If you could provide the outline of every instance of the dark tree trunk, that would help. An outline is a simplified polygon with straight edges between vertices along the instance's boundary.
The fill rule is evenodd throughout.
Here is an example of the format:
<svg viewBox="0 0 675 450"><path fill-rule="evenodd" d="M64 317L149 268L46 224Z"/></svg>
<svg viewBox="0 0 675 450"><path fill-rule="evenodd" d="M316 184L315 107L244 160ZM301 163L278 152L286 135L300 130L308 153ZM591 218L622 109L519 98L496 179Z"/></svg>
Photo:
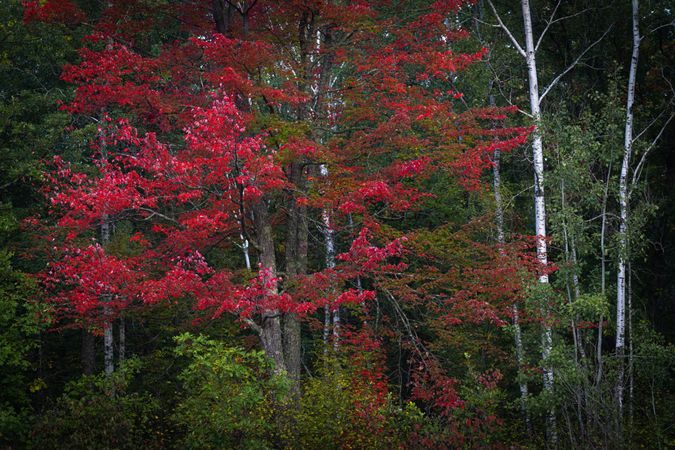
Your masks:
<svg viewBox="0 0 675 450"><path fill-rule="evenodd" d="M230 37L231 31L232 5L224 0L213 0L212 12L217 32Z"/></svg>
<svg viewBox="0 0 675 450"><path fill-rule="evenodd" d="M290 282L294 277L307 273L308 233L307 208L302 205L297 205L297 193L291 192L288 197L288 202L287 206L288 214L285 258L286 262L286 277ZM300 321L294 313L287 313L284 318L284 351L288 374L294 385L294 390L298 390L301 368L301 330ZM305 183L302 163L291 163L289 178L298 192L305 192Z"/></svg>
<svg viewBox="0 0 675 450"><path fill-rule="evenodd" d="M119 321L118 334L119 338L118 347L118 360L121 364L121 362L125 361L126 357L126 325L124 317L120 317Z"/></svg>
<svg viewBox="0 0 675 450"><path fill-rule="evenodd" d="M276 277L276 262L272 227L269 218L268 208L266 199L263 197L253 208L255 227L261 266L270 270L270 276ZM274 361L276 373L286 371L286 365L284 360L283 343L280 315L279 310L268 310L263 313L262 322L260 329L260 335L265 354ZM277 286L272 288L273 294L277 294Z"/></svg>
<svg viewBox="0 0 675 450"><path fill-rule="evenodd" d="M93 375L95 372L95 336L83 327L82 332L81 355L81 360L82 370L84 375Z"/></svg>

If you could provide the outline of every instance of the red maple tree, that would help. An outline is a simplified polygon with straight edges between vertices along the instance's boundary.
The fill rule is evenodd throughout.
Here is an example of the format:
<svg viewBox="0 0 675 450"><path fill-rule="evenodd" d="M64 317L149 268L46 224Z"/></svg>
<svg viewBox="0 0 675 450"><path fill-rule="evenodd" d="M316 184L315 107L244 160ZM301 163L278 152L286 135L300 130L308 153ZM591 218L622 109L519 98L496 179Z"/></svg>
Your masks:
<svg viewBox="0 0 675 450"><path fill-rule="evenodd" d="M452 0L434 2L412 17L401 13L402 3L383 1L337 3L328 1L169 2L160 13L152 3L129 0L109 1L84 41L79 64L64 67L62 78L75 86L75 98L62 107L81 123L96 122L86 169L56 158L47 191L57 226L51 234L53 261L43 277L54 301L65 315L97 317L106 309L107 318L136 302L153 304L187 299L216 317L231 313L256 332L267 355L294 380L300 379L300 320L325 307L333 311L350 304L367 318L369 303L383 293L413 302L426 301L438 294L437 281L426 293L411 287L420 280L417 272L406 273L410 260L420 261L415 232L396 231L387 224L387 214L415 211L431 196L420 182L437 170L445 171L467 189L482 190L481 178L496 147L505 152L525 142L528 128L492 128L489 123L507 117L511 108L457 109L462 94L451 86L456 73L482 58L484 49L471 54L454 53L452 44L467 34L447 19L465 2ZM439 313L443 321L499 322L506 312L503 289L517 290L517 286L498 286L511 272L499 271L488 285L461 280L450 270L440 276L456 284ZM311 244L309 236L313 221L329 229L340 250L332 265L324 263L325 243ZM76 8L68 1L27 2L26 20L59 20L58 5ZM129 254L114 253L107 244L117 222L132 223ZM423 382L415 392L423 399L440 388L442 408L459 406L452 380L442 379L422 394ZM469 275L473 282L495 268L500 255L494 252ZM256 271L243 270L249 257L259 261ZM428 274L440 274L431 263L424 266Z"/></svg>

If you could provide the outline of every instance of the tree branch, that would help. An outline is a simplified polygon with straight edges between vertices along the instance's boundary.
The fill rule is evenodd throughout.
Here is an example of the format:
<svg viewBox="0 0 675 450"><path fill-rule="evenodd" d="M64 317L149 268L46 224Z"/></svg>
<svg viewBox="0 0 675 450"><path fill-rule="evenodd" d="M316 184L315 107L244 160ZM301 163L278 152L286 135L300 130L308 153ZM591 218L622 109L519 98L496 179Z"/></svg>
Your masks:
<svg viewBox="0 0 675 450"><path fill-rule="evenodd" d="M544 29L540 35L535 46L535 54L539 47L544 37L551 25L560 20L554 20L555 15L561 3L561 0L558 0L548 20Z"/></svg>
<svg viewBox="0 0 675 450"><path fill-rule="evenodd" d="M635 142L654 125L668 110L668 108L667 108L662 111L639 133L632 139L633 144Z"/></svg>
<svg viewBox="0 0 675 450"><path fill-rule="evenodd" d="M552 88L556 86L560 79L575 67L586 53L603 39L609 32L613 28L613 23L599 38L588 46L585 50L581 52L575 60L569 65L557 76L552 80L550 84L546 87L542 93L539 98L539 105L546 95L550 92Z"/></svg>
<svg viewBox="0 0 675 450"><path fill-rule="evenodd" d="M524 50L517 40L502 20L495 7L491 0L488 0L488 4L489 4L500 26L505 32L512 42L516 48L516 49L521 56L526 57L526 54Z"/></svg>
<svg viewBox="0 0 675 450"><path fill-rule="evenodd" d="M640 160L633 174L629 196L632 191L639 180L646 158L650 152L654 147L660 138L671 121L675 117L675 113L672 113L663 125L657 135L647 148L642 155Z"/></svg>
<svg viewBox="0 0 675 450"><path fill-rule="evenodd" d="M178 221L174 219L150 208L144 207L140 207L137 209L151 214L143 220L148 220L155 216L158 216L166 220L176 224L180 226L182 228L183 226Z"/></svg>
<svg viewBox="0 0 675 450"><path fill-rule="evenodd" d="M253 321L252 319L247 318L243 321L257 333L260 335L262 335L262 328Z"/></svg>
<svg viewBox="0 0 675 450"><path fill-rule="evenodd" d="M671 22L658 26L648 31L646 34L650 34L655 32L662 28L671 27L675 26L675 21L671 21Z"/></svg>
<svg viewBox="0 0 675 450"><path fill-rule="evenodd" d="M552 24L578 16L585 13L592 8L587 8L572 14L558 18L554 20L553 19L557 9L561 2L559 1L551 16L547 22L547 24L545 28L542 32L536 43L535 48L535 53L540 45L542 41L544 36Z"/></svg>

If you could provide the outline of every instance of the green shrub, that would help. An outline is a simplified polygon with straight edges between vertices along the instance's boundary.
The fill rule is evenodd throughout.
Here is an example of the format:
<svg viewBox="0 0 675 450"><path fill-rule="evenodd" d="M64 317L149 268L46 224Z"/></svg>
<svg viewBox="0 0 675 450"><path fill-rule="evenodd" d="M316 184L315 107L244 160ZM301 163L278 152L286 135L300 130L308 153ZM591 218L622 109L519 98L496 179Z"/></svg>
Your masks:
<svg viewBox="0 0 675 450"><path fill-rule="evenodd" d="M179 376L184 388L184 393L173 415L173 421L181 429L183 437L181 448L230 448L259 449L272 448L277 441L276 408L287 396L289 385L285 376L272 374L273 363L260 351L246 352L240 349L227 347L224 343L186 333L177 337L176 353L190 360Z"/></svg>
<svg viewBox="0 0 675 450"><path fill-rule="evenodd" d="M377 364L366 357L336 357L329 355L323 357L316 374L304 382L302 396L296 406L288 410L289 419L284 424L292 424L293 428L284 430L283 436L288 448L301 449L328 449L361 448L368 449L423 448L424 442L433 424L413 402L400 405L387 390L385 378L377 368Z"/></svg>
<svg viewBox="0 0 675 450"><path fill-rule="evenodd" d="M31 443L33 448L44 449L118 449L161 448L161 444L153 435L154 423L158 409L158 404L150 395L126 392L132 378L140 369L139 359L130 359L108 378L104 375L85 376L68 384L63 395L38 419L31 434Z"/></svg>

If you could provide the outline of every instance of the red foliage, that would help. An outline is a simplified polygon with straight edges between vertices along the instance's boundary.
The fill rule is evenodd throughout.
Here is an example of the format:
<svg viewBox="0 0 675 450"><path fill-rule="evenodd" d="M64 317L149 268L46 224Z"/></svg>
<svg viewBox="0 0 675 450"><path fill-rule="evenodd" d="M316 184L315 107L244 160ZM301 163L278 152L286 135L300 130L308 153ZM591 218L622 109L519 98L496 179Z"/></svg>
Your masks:
<svg viewBox="0 0 675 450"><path fill-rule="evenodd" d="M73 308L76 315L85 316L95 316L105 305L115 310L123 309L134 295L134 289L138 280L138 274L134 269L134 262L117 258L106 254L103 248L96 243L85 248L63 249L61 258L52 262L42 277L45 286L53 292L52 300L58 304L64 304L68 309Z"/></svg>
<svg viewBox="0 0 675 450"><path fill-rule="evenodd" d="M494 128L491 122L505 120L512 108L467 109L458 105L463 95L450 87L458 72L483 58L485 48L466 55L454 51L452 43L467 36L446 17L466 2L456 0L436 1L412 20L399 2L258 1L244 19L238 15L221 34L216 31L204 2L175 2L166 6L171 11L158 15L156 2L114 0L104 9L80 51L80 63L64 67L62 79L75 85L75 98L62 108L82 121L94 119L100 125L90 144L89 168L55 158L47 189L54 227L49 230L55 260L42 277L62 315L94 317L105 304L117 312L134 303L156 304L188 300L215 319L228 312L254 328L272 314L295 313L304 318L327 304L333 310L342 306L363 310L383 293L399 298L405 307L421 305L441 329L463 324L503 324L523 289L516 272L525 260L529 270L548 270L527 259L526 246L500 249L465 236L466 261L447 261L415 242L415 231L405 236L383 224L386 213L400 215L418 210L430 196L422 182L441 170L467 189L479 191L495 150L509 151L526 141L530 128ZM306 273L284 278L283 271L268 262L251 275L231 256L246 238L253 258L263 253L253 212L265 208L276 239L290 225L293 208L312 217L328 210L333 231L341 231L336 267L325 268L312 262ZM429 356L428 368L414 375L413 397L430 404L444 417L463 405L455 381ZM26 20L76 22L84 19L69 1L26 2ZM92 239L98 227L123 221L130 223L129 252L117 251L100 237ZM367 325L361 331L343 335L343 347L358 343L357 356L381 345ZM381 368L365 367L358 381L382 399L388 389ZM181 38L152 46L143 45L146 34L171 26ZM65 6L70 18L57 15L55 5ZM375 413L376 405L364 405L364 414ZM291 243L273 243L273 253ZM225 263L213 254L231 257ZM318 166L328 169L318 177Z"/></svg>
<svg viewBox="0 0 675 450"><path fill-rule="evenodd" d="M85 14L70 0L27 0L22 2L24 9L24 23L33 22L62 23L72 25L78 24L86 18Z"/></svg>

